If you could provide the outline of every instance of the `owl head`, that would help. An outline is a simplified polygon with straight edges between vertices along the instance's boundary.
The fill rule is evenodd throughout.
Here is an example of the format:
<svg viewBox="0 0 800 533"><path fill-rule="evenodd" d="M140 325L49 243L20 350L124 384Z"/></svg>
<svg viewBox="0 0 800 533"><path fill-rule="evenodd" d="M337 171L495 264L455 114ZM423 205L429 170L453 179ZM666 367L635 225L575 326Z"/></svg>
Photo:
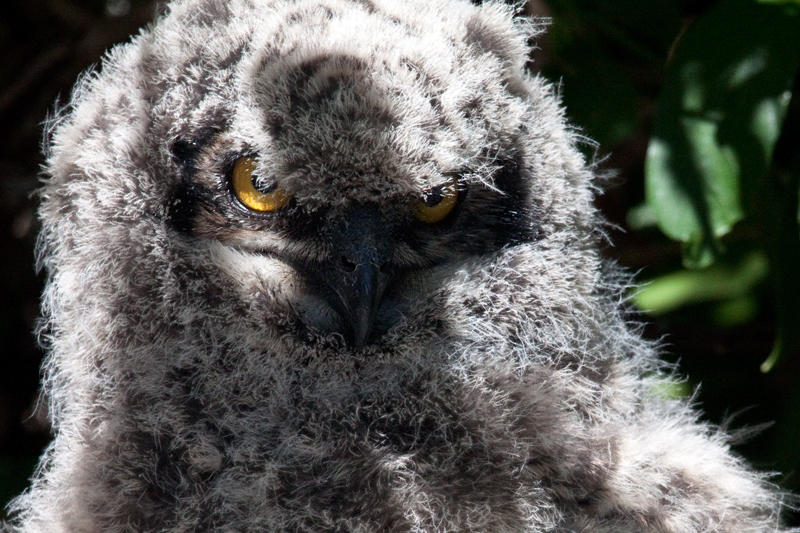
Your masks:
<svg viewBox="0 0 800 533"><path fill-rule="evenodd" d="M76 90L69 108L53 122L41 212L45 227L43 261L51 274L52 327L66 320L102 325L106 343L153 345L153 339L175 340L177 331L203 331L221 345L299 354L310 347L348 355L387 351L416 337L434 340L454 336L450 323L464 324L465 301L476 301L473 311L491 302L477 293L466 294L472 276L520 253L572 250L582 258L560 258L571 267L572 291L589 295L595 262L592 242L591 172L574 146L576 135L566 127L551 86L525 72L529 41L539 29L496 1L477 7L467 2L245 1L175 1L160 20L106 57L100 74L88 74ZM487 286L486 279L504 280L502 267L476 282L479 289L505 300L507 288ZM529 300L534 272L507 282Z"/></svg>

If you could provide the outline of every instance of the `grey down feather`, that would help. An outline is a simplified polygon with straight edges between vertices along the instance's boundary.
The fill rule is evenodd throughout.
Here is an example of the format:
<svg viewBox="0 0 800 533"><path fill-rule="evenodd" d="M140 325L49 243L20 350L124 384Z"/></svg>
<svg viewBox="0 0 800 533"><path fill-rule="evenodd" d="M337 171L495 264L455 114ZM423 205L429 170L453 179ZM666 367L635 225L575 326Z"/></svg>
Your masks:
<svg viewBox="0 0 800 533"><path fill-rule="evenodd" d="M98 70L82 77L69 103L49 124L44 184L41 190L39 262L47 272L41 335L47 347L44 387L55 436L28 491L14 501L9 531L31 533L220 532L776 532L786 496L731 452L725 431L700 422L691 404L659 395L671 372L624 314L625 277L599 257L600 221L592 204L594 171L575 148L580 136L566 124L554 86L525 70L530 41L542 29L497 0L477 7L463 0L175 0L153 24L106 56ZM258 195L281 191L279 207L253 211L231 186L239 161L251 161ZM446 213L440 221L418 214L434 207ZM367 290L346 282L357 273Z"/></svg>

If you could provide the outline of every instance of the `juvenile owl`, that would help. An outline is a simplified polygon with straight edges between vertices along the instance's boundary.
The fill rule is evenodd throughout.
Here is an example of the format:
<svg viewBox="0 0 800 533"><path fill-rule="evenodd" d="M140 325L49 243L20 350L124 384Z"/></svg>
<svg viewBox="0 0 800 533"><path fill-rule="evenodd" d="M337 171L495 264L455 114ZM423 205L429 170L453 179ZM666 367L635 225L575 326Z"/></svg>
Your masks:
<svg viewBox="0 0 800 533"><path fill-rule="evenodd" d="M591 532L779 532L782 495L729 451L726 434L699 421L691 406L656 393L668 377L651 346L623 316L621 277L599 257L591 168L581 156L551 84L524 71L531 38L541 29L496 0L477 7L465 0L176 0L155 23L107 56L98 72L85 76L51 124L41 208L40 262L48 273L42 334L48 349L44 385L55 434L30 490L15 501L13 531L29 533L220 532Z"/></svg>

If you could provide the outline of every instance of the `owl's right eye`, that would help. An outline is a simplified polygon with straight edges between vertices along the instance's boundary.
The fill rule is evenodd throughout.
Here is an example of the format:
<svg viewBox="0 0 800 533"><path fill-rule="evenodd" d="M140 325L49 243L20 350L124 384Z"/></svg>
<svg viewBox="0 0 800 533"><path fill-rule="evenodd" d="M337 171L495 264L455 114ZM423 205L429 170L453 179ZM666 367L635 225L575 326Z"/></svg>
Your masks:
<svg viewBox="0 0 800 533"><path fill-rule="evenodd" d="M245 156L237 159L234 163L231 173L231 185L233 193L242 205L255 212L266 213L275 211L286 205L290 198L276 183L266 184L256 175L257 162L255 158Z"/></svg>
<svg viewBox="0 0 800 533"><path fill-rule="evenodd" d="M423 222L430 224L436 223L442 221L451 212L458 202L459 194L459 182L457 177L452 177L448 183L427 189L423 192L423 198L417 201L414 207L414 214L417 219Z"/></svg>

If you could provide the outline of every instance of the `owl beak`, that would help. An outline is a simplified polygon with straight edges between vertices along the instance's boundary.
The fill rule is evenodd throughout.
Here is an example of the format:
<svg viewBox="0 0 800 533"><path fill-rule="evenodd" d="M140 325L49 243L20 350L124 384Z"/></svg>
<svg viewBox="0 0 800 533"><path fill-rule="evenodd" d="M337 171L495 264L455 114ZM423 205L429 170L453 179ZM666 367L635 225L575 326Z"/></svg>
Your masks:
<svg viewBox="0 0 800 533"><path fill-rule="evenodd" d="M394 279L387 266L391 258L392 243L390 227L375 207L357 205L350 208L328 227L328 237L331 248L331 258L321 272L321 280L331 290L326 300L341 317L346 335L356 350L360 350L368 343L385 291Z"/></svg>
<svg viewBox="0 0 800 533"><path fill-rule="evenodd" d="M377 311L380 306L382 293L385 289L385 283L382 283L379 265L371 262L357 264L344 283L344 287L340 284L341 291L337 293L343 304L345 319L349 324L354 348L358 351L365 346L374 323Z"/></svg>

